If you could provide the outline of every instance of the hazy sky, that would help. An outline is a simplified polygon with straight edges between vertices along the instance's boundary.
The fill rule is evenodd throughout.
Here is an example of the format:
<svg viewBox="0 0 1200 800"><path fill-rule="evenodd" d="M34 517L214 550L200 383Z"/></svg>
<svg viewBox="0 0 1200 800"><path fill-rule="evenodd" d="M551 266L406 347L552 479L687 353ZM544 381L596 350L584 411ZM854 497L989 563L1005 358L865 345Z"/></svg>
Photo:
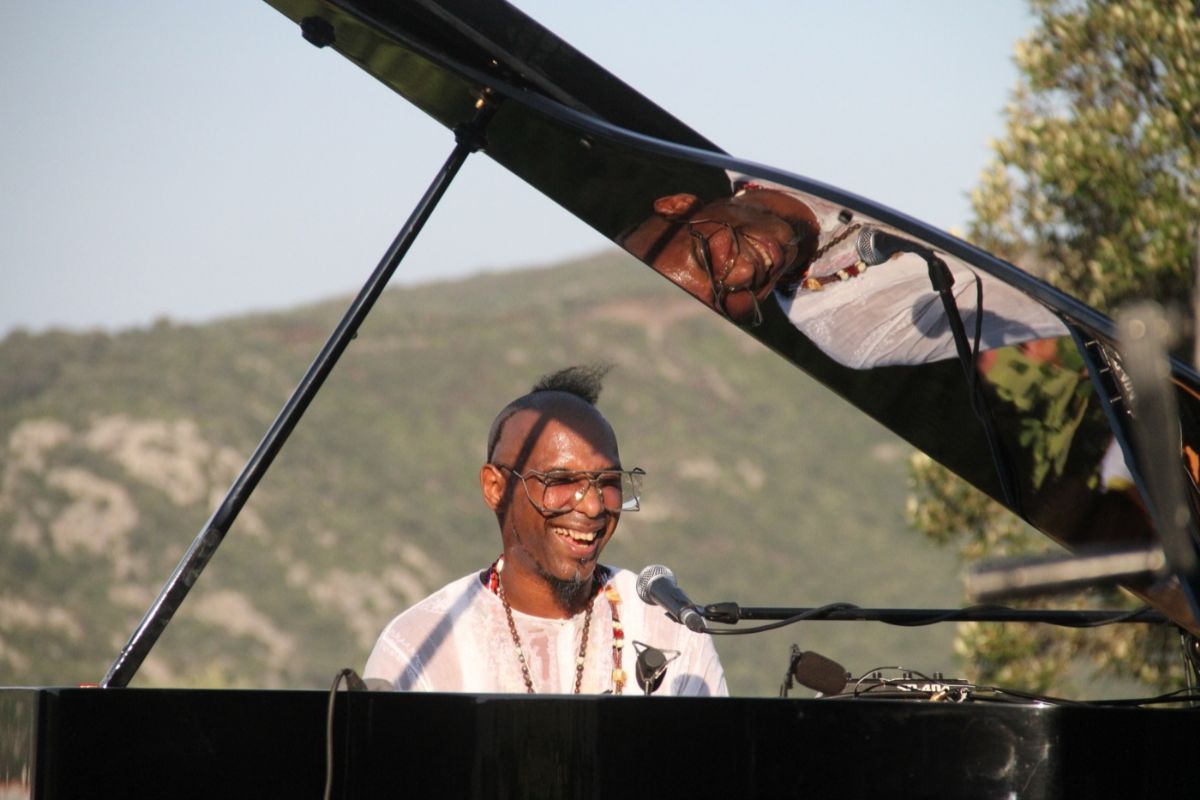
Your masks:
<svg viewBox="0 0 1200 800"><path fill-rule="evenodd" d="M114 0L45 0L5 4L5 44L0 50L0 277L0 336L17 327L116 328L148 324L157 317L196 322L245 311L285 307L359 289L452 146L452 135L331 50L313 49L290 21L260 0ZM987 140L1002 135L1002 109L1016 80L1012 49L1033 23L1021 0L810 1L806 0L617 0L588 4L552 0L519 0L516 5L728 152L857 192L942 228L961 227L969 213L966 198L988 156ZM605 239L479 154L472 156L393 282L410 282L453 277L483 270L545 263L601 249Z"/></svg>

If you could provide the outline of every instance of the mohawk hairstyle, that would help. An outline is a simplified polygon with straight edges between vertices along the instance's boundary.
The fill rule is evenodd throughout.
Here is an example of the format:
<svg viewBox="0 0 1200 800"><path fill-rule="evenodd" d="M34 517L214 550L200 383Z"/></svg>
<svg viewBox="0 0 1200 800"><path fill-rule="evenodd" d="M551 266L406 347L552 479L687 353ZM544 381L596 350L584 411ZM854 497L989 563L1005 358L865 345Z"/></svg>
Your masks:
<svg viewBox="0 0 1200 800"><path fill-rule="evenodd" d="M512 401L498 414L491 427L488 437L486 459L488 463L492 462L494 451L506 422L513 414L522 409L532 407L536 401L534 396L547 392L560 392L570 394L581 399L591 405L595 406L603 387L603 379L612 368L611 363L598 363L591 365L575 365L544 375L534 384L529 393Z"/></svg>
<svg viewBox="0 0 1200 800"><path fill-rule="evenodd" d="M590 365L578 365L564 368L541 377L530 390L530 395L547 391L557 391L572 394L584 400L590 404L595 405L602 390L603 379L613 366L607 363Z"/></svg>

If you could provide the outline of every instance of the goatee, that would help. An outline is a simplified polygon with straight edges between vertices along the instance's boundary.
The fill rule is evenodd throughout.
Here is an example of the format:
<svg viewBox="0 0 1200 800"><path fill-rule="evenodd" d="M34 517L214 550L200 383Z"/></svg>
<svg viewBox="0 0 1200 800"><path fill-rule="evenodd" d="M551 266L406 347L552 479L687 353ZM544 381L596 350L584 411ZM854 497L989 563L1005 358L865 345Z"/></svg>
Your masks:
<svg viewBox="0 0 1200 800"><path fill-rule="evenodd" d="M576 613L586 605L592 581L590 577L585 579L576 574L573 578L564 579L551 575L544 575L560 607L571 613Z"/></svg>

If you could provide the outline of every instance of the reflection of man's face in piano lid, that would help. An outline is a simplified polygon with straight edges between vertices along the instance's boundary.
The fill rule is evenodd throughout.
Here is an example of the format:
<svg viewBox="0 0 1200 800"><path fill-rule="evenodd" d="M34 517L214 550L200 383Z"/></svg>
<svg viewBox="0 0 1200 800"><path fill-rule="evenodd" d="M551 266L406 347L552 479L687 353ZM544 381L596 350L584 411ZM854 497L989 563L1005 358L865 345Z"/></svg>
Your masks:
<svg viewBox="0 0 1200 800"><path fill-rule="evenodd" d="M810 208L795 197L774 189L746 188L730 198L723 198L706 204L694 195L683 193L659 198L654 205L655 215L639 225L622 242L625 248L694 296L741 325L760 322L759 304L783 276L803 271L816 248L819 227Z"/></svg>

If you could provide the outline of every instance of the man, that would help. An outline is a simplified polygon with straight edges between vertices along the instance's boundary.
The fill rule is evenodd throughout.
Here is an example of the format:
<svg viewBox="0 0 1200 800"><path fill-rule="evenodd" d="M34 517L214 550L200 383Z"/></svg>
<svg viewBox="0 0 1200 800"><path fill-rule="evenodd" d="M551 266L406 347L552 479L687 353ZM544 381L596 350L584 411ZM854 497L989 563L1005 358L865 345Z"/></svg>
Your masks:
<svg viewBox="0 0 1200 800"><path fill-rule="evenodd" d="M869 269L859 258L856 235L867 225L880 229L884 227L832 203L785 187L735 179L733 196L706 201L685 192L656 199L652 214L621 239L622 246L669 279L740 326L753 327L762 322L762 305L773 292L781 309L795 327L839 364L856 369L903 364L920 364L958 357L941 301L932 289L925 260L905 252ZM979 316L981 351L1069 334L1057 316L1023 292L951 256L942 255L954 278L952 290L966 330L973 331Z"/></svg>
<svg viewBox="0 0 1200 800"><path fill-rule="evenodd" d="M727 695L722 668L709 636L693 633L637 598L635 574L599 564L600 554L615 532L622 511L637 511L639 470L623 470L613 429L595 407L605 370L574 367L544 377L529 393L509 403L496 418L489 433L487 459L479 472L483 499L496 515L501 534L502 554L492 566L451 583L395 618L382 633L367 663L364 677L384 680L401 690L580 694L638 692L637 685L630 687L636 663L634 641L679 654L669 664L658 695Z"/></svg>

